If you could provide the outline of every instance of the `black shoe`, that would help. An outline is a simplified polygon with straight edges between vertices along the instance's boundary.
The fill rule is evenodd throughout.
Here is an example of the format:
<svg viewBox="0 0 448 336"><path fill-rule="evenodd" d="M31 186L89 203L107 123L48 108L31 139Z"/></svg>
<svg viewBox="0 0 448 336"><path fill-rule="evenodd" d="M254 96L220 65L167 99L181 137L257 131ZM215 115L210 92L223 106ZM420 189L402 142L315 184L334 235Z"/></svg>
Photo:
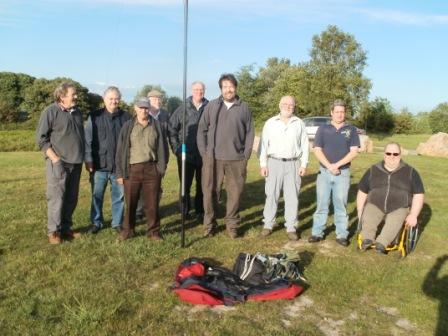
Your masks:
<svg viewBox="0 0 448 336"><path fill-rule="evenodd" d="M349 244L348 240L345 238L336 238L336 242L342 246L347 247Z"/></svg>
<svg viewBox="0 0 448 336"><path fill-rule="evenodd" d="M373 245L373 241L369 239L366 239L362 241L361 245L361 249L362 251L366 251L368 249Z"/></svg>
<svg viewBox="0 0 448 336"><path fill-rule="evenodd" d="M312 243L316 243L322 241L323 239L323 238L319 236L315 236L313 235L308 238L308 242Z"/></svg>
<svg viewBox="0 0 448 336"><path fill-rule="evenodd" d="M375 245L375 249L377 253L383 254L386 255L387 253L386 248L382 244L377 242Z"/></svg>
<svg viewBox="0 0 448 336"><path fill-rule="evenodd" d="M90 227L89 233L93 234L97 234L101 229L101 228L95 225L91 228Z"/></svg>

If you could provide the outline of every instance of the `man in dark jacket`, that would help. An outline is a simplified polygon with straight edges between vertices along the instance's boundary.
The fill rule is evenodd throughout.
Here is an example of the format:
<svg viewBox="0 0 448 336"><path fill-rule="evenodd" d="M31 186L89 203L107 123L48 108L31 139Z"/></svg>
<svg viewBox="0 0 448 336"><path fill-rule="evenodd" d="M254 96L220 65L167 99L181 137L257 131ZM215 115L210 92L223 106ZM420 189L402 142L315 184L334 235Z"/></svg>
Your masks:
<svg viewBox="0 0 448 336"><path fill-rule="evenodd" d="M163 142L167 155L168 155L167 160L169 159L168 131L169 115L168 111L162 108L163 93L158 90L154 89L148 92L147 97L150 104L149 115L153 118L158 121L161 127L162 132L163 136ZM136 216L137 220L142 220L145 216L143 207L144 207L142 194L141 194L137 205ZM160 191L159 198L159 202L163 191L161 186Z"/></svg>
<svg viewBox="0 0 448 336"><path fill-rule="evenodd" d="M225 220L229 237L237 238L237 228L240 222L239 211L239 204L246 177L247 163L251 155L254 138L254 127L252 115L247 104L239 99L236 94L237 80L232 74L223 74L219 80L219 86L221 90L221 96L208 104L204 110L198 126L197 145L203 161L202 176L202 186L204 197L204 236L209 237L213 235L217 224L215 215L218 198L223 181L226 185L227 199Z"/></svg>
<svg viewBox="0 0 448 336"><path fill-rule="evenodd" d="M118 88L111 86L103 94L104 108L95 111L90 114L85 127L85 136L86 140L85 151L85 165L90 174L90 180L92 188L92 199L90 217L92 225L91 233L96 234L103 226L103 206L105 189L109 180L111 185L112 227L119 232L121 227L124 209L124 192L123 185L118 184L116 180L115 169L115 157L118 137L122 126L128 120L132 118L129 114L118 107L121 99L121 94Z"/></svg>
<svg viewBox="0 0 448 336"><path fill-rule="evenodd" d="M55 102L44 110L40 118L36 133L36 141L40 149L45 154L46 166L48 217L48 236L50 244L61 244L61 238L72 239L80 237L80 233L71 231L72 221L72 215L77 205L80 179L84 154L84 134L82 114L76 108L77 93L75 85L64 81L54 91Z"/></svg>
<svg viewBox="0 0 448 336"><path fill-rule="evenodd" d="M377 252L385 254L386 248L395 238L404 224L413 228L417 223L417 218L423 206L424 200L424 189L422 181L417 171L401 160L401 149L398 143L391 142L385 148L383 161L374 165L366 171L358 185L357 206L358 217L362 222L362 230L361 234L363 239L361 249L365 251L374 244L377 229L382 220L386 221L380 233L376 239L375 247Z"/></svg>
<svg viewBox="0 0 448 336"><path fill-rule="evenodd" d="M204 96L205 90L205 86L202 82L196 81L191 85L192 91L192 96L188 97L186 104L185 125L185 139L186 149L185 172L185 190L186 204L185 215L189 219L190 201L190 190L194 176L196 183L195 208L196 215L198 219L202 219L204 211L203 204L203 196L201 184L201 178L202 160L197 147L197 132L199 120L208 101ZM182 158L181 154L183 127L182 129L183 120L184 104L182 104L172 114L169 121L169 137L171 148L177 159L179 179L181 179Z"/></svg>
<svg viewBox="0 0 448 336"><path fill-rule="evenodd" d="M161 126L158 121L148 115L150 106L148 98L142 98L133 105L137 116L123 124L118 140L116 158L116 170L117 182L124 185L126 208L123 227L118 240L126 240L134 235L136 210L140 190L143 190L143 199L148 229L147 235L150 240L161 240L160 230L159 203L159 196L161 179L165 172L167 164L167 154L163 143Z"/></svg>

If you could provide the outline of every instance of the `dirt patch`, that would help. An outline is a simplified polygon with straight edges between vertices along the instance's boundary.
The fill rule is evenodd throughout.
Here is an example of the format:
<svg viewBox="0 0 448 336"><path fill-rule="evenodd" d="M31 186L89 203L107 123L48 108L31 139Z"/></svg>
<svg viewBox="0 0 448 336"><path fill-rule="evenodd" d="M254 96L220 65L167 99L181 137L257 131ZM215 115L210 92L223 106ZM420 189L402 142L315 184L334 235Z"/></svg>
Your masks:
<svg viewBox="0 0 448 336"><path fill-rule="evenodd" d="M339 327L343 325L346 322L343 320L335 320L328 318L324 318L324 319L320 321L317 325L320 330L327 336L338 336L339 334Z"/></svg>
<svg viewBox="0 0 448 336"><path fill-rule="evenodd" d="M300 239L302 240L294 241L290 241L286 243L286 244L282 246L282 249L287 250L292 250L294 251L298 249L298 248L302 248L308 245L305 241L306 240Z"/></svg>
<svg viewBox="0 0 448 336"><path fill-rule="evenodd" d="M401 318L396 321L395 325L402 329L406 330L407 331L414 331L416 328L417 327L408 320L403 318Z"/></svg>
<svg viewBox="0 0 448 336"><path fill-rule="evenodd" d="M323 241L325 242L320 243L318 247L320 253L328 257L337 257L339 256L335 251L337 247L332 243L328 241Z"/></svg>
<svg viewBox="0 0 448 336"><path fill-rule="evenodd" d="M378 306L377 309L377 311L383 313L387 315L393 316L395 317L399 315L399 312L397 308L392 307Z"/></svg>
<svg viewBox="0 0 448 336"><path fill-rule="evenodd" d="M294 303L285 307L284 310L284 314L288 317L293 318L297 317L301 317L301 312L307 308L312 306L314 305L314 301L308 297L304 295L303 295L296 299Z"/></svg>

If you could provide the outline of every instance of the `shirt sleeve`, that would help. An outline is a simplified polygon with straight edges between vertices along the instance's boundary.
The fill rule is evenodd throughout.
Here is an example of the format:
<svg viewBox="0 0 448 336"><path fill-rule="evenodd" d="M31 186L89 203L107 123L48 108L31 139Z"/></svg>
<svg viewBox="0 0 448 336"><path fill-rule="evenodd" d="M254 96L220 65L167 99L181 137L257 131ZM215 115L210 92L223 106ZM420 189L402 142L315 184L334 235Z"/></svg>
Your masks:
<svg viewBox="0 0 448 336"><path fill-rule="evenodd" d="M412 185L412 194L422 194L425 192L422 180L420 176L416 170L414 168L412 171L412 177L411 181Z"/></svg>
<svg viewBox="0 0 448 336"><path fill-rule="evenodd" d="M350 147L355 147L353 146L360 147L360 142L359 135L358 135L356 127L352 126L351 129L352 136L350 138Z"/></svg>
<svg viewBox="0 0 448 336"><path fill-rule="evenodd" d="M309 141L308 136L304 122L301 119L300 123L301 127L301 132L300 147L302 152L301 161L301 166L302 168L306 168L308 164L309 158Z"/></svg>
<svg viewBox="0 0 448 336"><path fill-rule="evenodd" d="M363 192L363 193L368 194L370 190L370 180L369 182L370 176L370 169L368 169L364 174L359 183L358 184L358 189Z"/></svg>
<svg viewBox="0 0 448 336"><path fill-rule="evenodd" d="M259 144L260 150L259 149L260 154L259 157L260 163L260 167L262 168L267 166L267 148L269 144L268 137L269 136L268 131L268 121L267 121L264 126L262 132Z"/></svg>
<svg viewBox="0 0 448 336"><path fill-rule="evenodd" d="M313 147L317 147L322 148L324 147L323 134L324 130L324 126L319 126L316 132L313 144Z"/></svg>
<svg viewBox="0 0 448 336"><path fill-rule="evenodd" d="M36 142L40 150L44 152L44 154L47 150L47 149L51 147L50 136L52 131L51 120L51 116L50 109L46 109L42 114L40 118L38 126L36 132Z"/></svg>
<svg viewBox="0 0 448 336"><path fill-rule="evenodd" d="M92 139L93 141L92 128L93 130L91 116L89 116L86 123L84 132L85 134L85 148L84 161L87 162L93 162L92 151Z"/></svg>

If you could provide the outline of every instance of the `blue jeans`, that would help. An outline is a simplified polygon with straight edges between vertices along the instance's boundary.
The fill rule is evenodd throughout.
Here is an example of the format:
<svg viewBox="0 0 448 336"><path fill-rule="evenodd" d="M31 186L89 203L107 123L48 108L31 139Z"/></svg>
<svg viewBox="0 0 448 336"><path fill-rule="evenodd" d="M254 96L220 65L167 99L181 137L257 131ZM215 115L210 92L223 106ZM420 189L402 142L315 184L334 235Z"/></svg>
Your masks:
<svg viewBox="0 0 448 336"><path fill-rule="evenodd" d="M320 166L320 172L317 178L316 187L317 201L316 210L313 217L312 235L322 237L326 224L329 210L330 196L332 199L334 210L334 221L336 228L336 238L347 238L348 234L348 217L346 209L347 203L348 193L350 185L350 169L343 169L339 175L333 175L326 169Z"/></svg>
<svg viewBox="0 0 448 336"><path fill-rule="evenodd" d="M99 228L102 228L104 220L103 215L104 194L108 181L110 181L111 187L112 224L110 225L114 228L120 228L122 222L124 210L124 189L123 185L118 184L116 178L115 174L109 172L95 171L90 175L90 180L92 188L91 218L91 223Z"/></svg>

